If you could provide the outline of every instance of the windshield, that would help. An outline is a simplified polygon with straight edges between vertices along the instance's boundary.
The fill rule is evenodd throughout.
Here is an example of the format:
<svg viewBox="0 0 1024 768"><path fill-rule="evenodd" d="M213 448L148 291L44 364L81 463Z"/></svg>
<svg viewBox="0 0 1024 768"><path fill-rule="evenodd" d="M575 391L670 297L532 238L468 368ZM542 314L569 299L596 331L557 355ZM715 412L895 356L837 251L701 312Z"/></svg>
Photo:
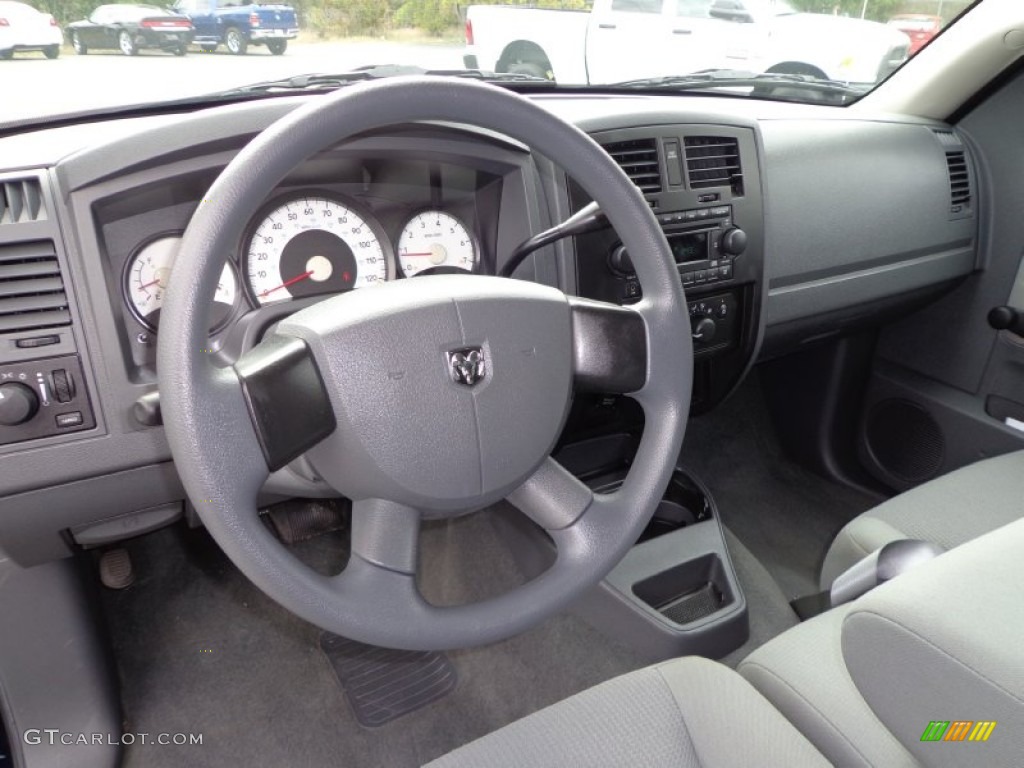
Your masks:
<svg viewBox="0 0 1024 768"><path fill-rule="evenodd" d="M703 94L847 104L883 81L969 5L969 0L556 0L459 2L455 0L286 0L271 4L246 4L244 0L174 0L167 6L98 3L87 0L0 1L0 66L4 83L0 123L187 99L242 98L344 86L353 70L372 66L375 78L385 72L423 71L480 76L498 75L513 88L672 89ZM275 87L244 88L274 80ZM332 78L295 78L322 73Z"/></svg>

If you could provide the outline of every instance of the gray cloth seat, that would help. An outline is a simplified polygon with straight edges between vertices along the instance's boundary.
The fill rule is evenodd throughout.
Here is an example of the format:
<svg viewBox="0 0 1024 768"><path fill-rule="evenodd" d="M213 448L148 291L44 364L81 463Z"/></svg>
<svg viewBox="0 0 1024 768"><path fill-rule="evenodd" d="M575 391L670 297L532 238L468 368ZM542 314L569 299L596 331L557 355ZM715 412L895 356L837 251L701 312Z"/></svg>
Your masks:
<svg viewBox="0 0 1024 768"><path fill-rule="evenodd" d="M738 671L771 701L833 764L842 768L915 768L919 766L1020 766L1024 761L1024 656L1020 642L1024 628L1024 560L1024 520L1019 520L966 543L883 584L857 600L816 617L780 635L746 657ZM953 742L923 738L933 721L953 732ZM993 737L980 744L967 737L985 722L995 723Z"/></svg>
<svg viewBox="0 0 1024 768"><path fill-rule="evenodd" d="M798 768L829 765L828 761L739 674L720 664L696 657L685 657L623 675L553 705L460 748L429 764L427 768L565 768L572 765L605 768L624 766L695 768L771 766Z"/></svg>
<svg viewBox="0 0 1024 768"><path fill-rule="evenodd" d="M660 664L617 678L554 705L461 748L428 765L432 768L482 768L604 766L850 766L959 768L969 766L1020 766L1024 748L1024 658L1019 641L1024 631L1024 614L1019 597L1024 593L1024 519L958 547L887 582L861 598L783 633L743 661L741 671L765 696L740 675L717 663L691 657Z"/></svg>
<svg viewBox="0 0 1024 768"><path fill-rule="evenodd" d="M827 553L820 576L820 588L827 591L837 576L868 554L894 540L912 538L932 542L946 549L951 549L997 528L1024 517L1024 450L974 463L903 493L856 517L839 532Z"/></svg>

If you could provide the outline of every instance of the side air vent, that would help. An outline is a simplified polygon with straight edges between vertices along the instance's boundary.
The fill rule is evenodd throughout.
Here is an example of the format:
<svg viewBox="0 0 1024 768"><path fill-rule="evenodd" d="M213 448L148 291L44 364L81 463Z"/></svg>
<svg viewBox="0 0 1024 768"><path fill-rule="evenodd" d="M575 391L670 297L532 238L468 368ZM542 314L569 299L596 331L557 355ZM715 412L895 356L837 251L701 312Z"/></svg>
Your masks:
<svg viewBox="0 0 1024 768"><path fill-rule="evenodd" d="M728 137L693 136L684 138L685 156L690 188L697 189L729 186L736 197L743 195L743 179L737 139Z"/></svg>
<svg viewBox="0 0 1024 768"><path fill-rule="evenodd" d="M624 141L605 145L604 148L612 158L623 170L626 174L645 195L662 191L662 184L656 140L652 138Z"/></svg>
<svg viewBox="0 0 1024 768"><path fill-rule="evenodd" d="M0 182L0 226L11 224L43 220L47 217L39 180L34 178L23 179Z"/></svg>
<svg viewBox="0 0 1024 768"><path fill-rule="evenodd" d="M71 325L71 319L66 295L54 246L50 241L40 240L0 246L0 333L5 333Z"/></svg>
<svg viewBox="0 0 1024 768"><path fill-rule="evenodd" d="M964 212L970 205L971 198L970 179L964 151L946 151L946 160L948 169L950 188L950 212L955 214Z"/></svg>

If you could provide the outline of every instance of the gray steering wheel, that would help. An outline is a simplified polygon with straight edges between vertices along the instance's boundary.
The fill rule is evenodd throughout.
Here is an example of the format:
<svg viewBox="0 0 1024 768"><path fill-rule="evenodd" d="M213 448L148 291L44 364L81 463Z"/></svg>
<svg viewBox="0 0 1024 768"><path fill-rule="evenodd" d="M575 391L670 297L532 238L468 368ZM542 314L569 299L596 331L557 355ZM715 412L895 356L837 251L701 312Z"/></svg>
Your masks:
<svg viewBox="0 0 1024 768"><path fill-rule="evenodd" d="M521 96L493 86L455 79L397 78L348 87L299 107L258 135L220 174L184 234L177 270L193 279L172 280L165 299L158 350L159 384L166 431L177 470L200 517L219 546L248 578L286 609L331 632L372 644L409 649L437 649L487 643L518 633L556 612L606 575L640 535L665 490L681 446L690 400L692 356L687 309L675 264L656 220L637 188L589 136ZM231 367L218 367L207 353L207 314L222 266L267 193L302 161L345 138L373 130L425 119L467 124L506 134L557 162L600 204L632 255L644 299L630 308L579 299L531 282L497 277L442 275L395 282L328 298L285 319ZM436 607L423 600L415 581L420 520L461 514L505 498L548 532L558 551L552 566L531 581L494 598L461 606ZM257 517L257 496L269 473L303 454L332 488L353 500L350 560L338 575L323 576L295 558ZM640 403L647 419L636 457L620 489L596 495L550 457L576 390L629 394Z"/></svg>

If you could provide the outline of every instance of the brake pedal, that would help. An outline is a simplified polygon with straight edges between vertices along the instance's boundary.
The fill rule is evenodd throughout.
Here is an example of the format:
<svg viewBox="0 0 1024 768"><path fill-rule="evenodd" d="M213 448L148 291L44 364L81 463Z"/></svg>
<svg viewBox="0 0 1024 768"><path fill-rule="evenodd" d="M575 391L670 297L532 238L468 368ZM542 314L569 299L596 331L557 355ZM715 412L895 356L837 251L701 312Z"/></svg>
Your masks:
<svg viewBox="0 0 1024 768"><path fill-rule="evenodd" d="M131 559L127 549L120 547L106 551L100 556L99 567L99 575L102 584L109 589L120 590L127 588L136 581Z"/></svg>

